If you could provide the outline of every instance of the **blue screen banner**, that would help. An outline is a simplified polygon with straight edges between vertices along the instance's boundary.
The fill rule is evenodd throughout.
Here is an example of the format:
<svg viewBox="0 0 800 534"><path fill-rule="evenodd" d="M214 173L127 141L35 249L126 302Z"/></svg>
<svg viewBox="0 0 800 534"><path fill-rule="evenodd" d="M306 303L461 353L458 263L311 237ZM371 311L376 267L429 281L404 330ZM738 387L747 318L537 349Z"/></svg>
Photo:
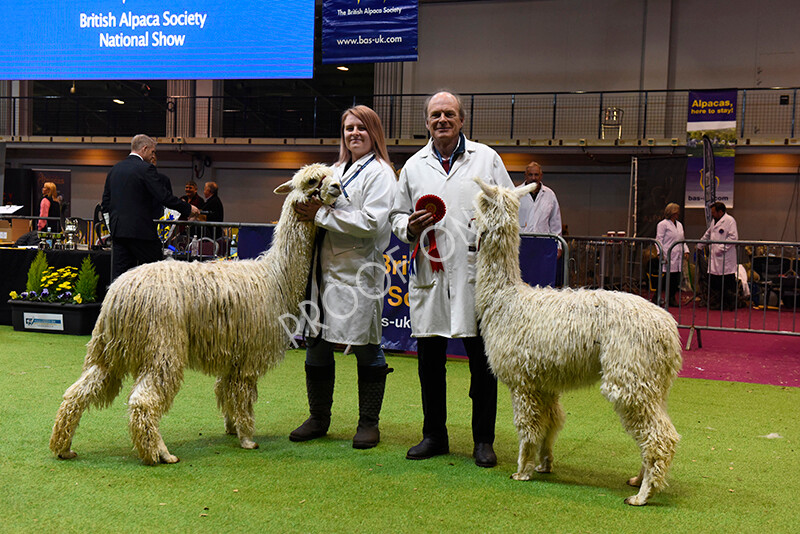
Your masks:
<svg viewBox="0 0 800 534"><path fill-rule="evenodd" d="M154 0L88 0L77 2L42 0L0 0L5 24L0 35L0 79L10 80L173 79L311 78L313 74L314 0L190 0L176 1Z"/></svg>
<svg viewBox="0 0 800 534"><path fill-rule="evenodd" d="M322 43L322 64L335 63L384 62L397 61L416 61L418 57L417 45L418 41L418 0L323 0Z"/></svg>

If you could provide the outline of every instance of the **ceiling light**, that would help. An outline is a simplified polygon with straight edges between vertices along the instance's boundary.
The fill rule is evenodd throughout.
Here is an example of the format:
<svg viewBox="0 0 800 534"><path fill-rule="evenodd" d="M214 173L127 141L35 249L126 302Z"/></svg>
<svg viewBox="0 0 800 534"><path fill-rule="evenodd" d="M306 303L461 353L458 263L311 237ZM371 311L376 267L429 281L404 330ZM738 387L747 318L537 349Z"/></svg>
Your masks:
<svg viewBox="0 0 800 534"><path fill-rule="evenodd" d="M117 104L122 105L126 104L125 103L123 100L119 99L113 99L112 101Z"/></svg>
<svg viewBox="0 0 800 534"><path fill-rule="evenodd" d="M349 71L349 68L345 66L338 66L337 69L341 71Z"/></svg>

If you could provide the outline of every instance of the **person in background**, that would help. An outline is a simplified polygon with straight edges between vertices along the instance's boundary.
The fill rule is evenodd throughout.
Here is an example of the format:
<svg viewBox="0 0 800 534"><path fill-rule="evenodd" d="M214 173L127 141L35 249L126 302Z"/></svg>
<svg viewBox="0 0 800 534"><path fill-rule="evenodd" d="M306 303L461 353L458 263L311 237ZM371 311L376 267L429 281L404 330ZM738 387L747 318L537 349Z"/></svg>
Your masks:
<svg viewBox="0 0 800 534"><path fill-rule="evenodd" d="M734 310L736 306L737 283L736 276L738 268L737 248L735 244L720 244L710 244L708 263L709 285L710 297L719 298L720 309ZM738 237L738 231L735 219L726 213L726 208L723 202L715 202L710 208L713 222L701 238L702 241L736 241ZM700 249L704 248L703 243L698 243L697 248Z"/></svg>
<svg viewBox="0 0 800 534"><path fill-rule="evenodd" d="M150 162L156 169L156 174L158 178L162 185L165 187L171 196L173 194L172 185L169 177L165 175L158 171L158 166L157 157L155 152L153 152L150 158ZM157 206L154 215L153 219L158 219L162 217L165 211L162 206Z"/></svg>
<svg viewBox="0 0 800 534"><path fill-rule="evenodd" d="M342 116L340 136L340 156L334 167L334 177L342 186L343 193L332 206L325 206L317 199L297 204L295 208L301 221L313 221L324 233L311 274L312 287L322 310L318 339L308 339L314 335L313 328L308 336L305 368L310 417L289 435L291 441L308 441L325 435L329 428L335 376L334 344L350 345L357 360L359 402L359 419L356 433L353 438L353 447L359 449L374 448L380 441L379 416L383 401L387 374L391 372L381 347L383 295L385 274L383 252L390 242L389 212L393 204L395 188L395 174L390 164L381 121L377 114L367 106L356 106L345 111Z"/></svg>
<svg viewBox="0 0 800 534"><path fill-rule="evenodd" d="M112 281L129 269L142 264L161 260L163 256L162 244L158 236L154 215L165 207L179 211L183 215L199 215L198 208L182 201L173 195L164 184L151 160L156 148L156 141L145 134L139 134L132 138L131 151L128 157L116 164L107 175L100 209L109 215L109 227L112 239Z"/></svg>
<svg viewBox="0 0 800 534"><path fill-rule="evenodd" d="M519 188L534 182L541 184L539 190L526 195L520 199L519 217L521 234L541 234L562 235L562 225L560 207L556 196L552 189L542 183L543 171L540 164L532 160L526 167L524 181ZM557 241L557 254L555 284L557 288L563 285L563 263L562 256L563 252L561 243Z"/></svg>
<svg viewBox="0 0 800 534"><path fill-rule="evenodd" d="M180 199L184 201L201 209L205 201L198 193L198 188L196 182L190 179L185 185L185 194Z"/></svg>
<svg viewBox="0 0 800 534"><path fill-rule="evenodd" d="M678 219L680 215L680 206L675 203L668 203L664 211L664 218L658 223L656 231L656 240L660 245L664 255L671 254L662 266L660 281L662 300L666 300L670 306L676 307L680 305L677 296L680 290L681 276L682 267L684 258L688 258L690 248L685 244L673 247L674 244L685 239L683 224ZM669 277L669 296L666 296L667 277Z"/></svg>
<svg viewBox="0 0 800 534"><path fill-rule="evenodd" d="M185 193L180 199L202 210L205 200L198 193L197 183L190 179L185 185ZM187 225L178 225L175 229L174 235L181 237L175 241L181 246L188 245L189 239L192 235L196 235L199 229L195 226L191 235ZM178 220L187 220L188 217L181 215ZM203 215L199 218L203 221ZM171 192L171 184L170 189Z"/></svg>
<svg viewBox="0 0 800 534"><path fill-rule="evenodd" d="M394 205L390 215L392 230L398 238L410 245L409 254L412 272L409 279L410 314L412 336L417 339L418 360L423 416L422 441L408 450L406 459L419 460L449 453L449 440L446 425L446 363L448 339L460 338L469 359L471 378L469 395L472 400L472 429L475 463L481 467L493 467L498 461L493 449L497 401L497 382L489 368L475 310L475 286L477 239L471 222L474 215L473 201L481 188L472 180L477 175L488 183L513 189L513 184L499 155L488 146L467 140L462 131L465 115L460 98L449 92L439 92L430 97L425 104L425 123L432 140L407 161L401 172ZM440 223L427 209L416 209L417 202L425 195L435 195L443 201L447 213Z"/></svg>
<svg viewBox="0 0 800 534"><path fill-rule="evenodd" d="M524 183L520 187L536 182L540 184L540 189L536 192L525 196L520 199L519 217L521 233L546 234L562 235L561 213L557 198L553 190L542 183L543 172L539 163L532 161L526 166ZM558 258L562 256L562 250L559 243L558 252Z"/></svg>
<svg viewBox="0 0 800 534"><path fill-rule="evenodd" d="M206 182L204 186L204 196L206 200L202 207L202 211L205 212L206 220L210 222L224 222L224 210L223 205L218 196L218 185L214 182Z"/></svg>
<svg viewBox="0 0 800 534"><path fill-rule="evenodd" d="M40 203L40 217L61 217L61 206L59 202L56 185L52 182L44 182L42 189L42 193L43 197ZM41 231L48 227L55 228L57 232L60 227L60 221L50 221L43 219L39 219L37 226L38 230Z"/></svg>

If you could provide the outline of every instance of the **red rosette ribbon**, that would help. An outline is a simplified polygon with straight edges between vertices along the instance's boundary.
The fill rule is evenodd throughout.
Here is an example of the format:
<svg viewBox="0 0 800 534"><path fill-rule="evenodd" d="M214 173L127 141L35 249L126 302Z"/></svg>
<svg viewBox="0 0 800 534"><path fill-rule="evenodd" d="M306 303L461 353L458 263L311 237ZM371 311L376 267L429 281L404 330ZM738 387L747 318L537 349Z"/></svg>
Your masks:
<svg viewBox="0 0 800 534"><path fill-rule="evenodd" d="M415 210L426 210L433 216L434 224L440 222L444 217L446 213L446 207L444 201L436 195L429 194L421 197L417 202L415 206ZM443 263L441 262L435 235L435 231L432 229L427 232L429 246L426 255L430 258L432 271L435 272L443 270ZM414 260L420 247L419 240L412 254L411 259L411 264L412 270L415 264Z"/></svg>

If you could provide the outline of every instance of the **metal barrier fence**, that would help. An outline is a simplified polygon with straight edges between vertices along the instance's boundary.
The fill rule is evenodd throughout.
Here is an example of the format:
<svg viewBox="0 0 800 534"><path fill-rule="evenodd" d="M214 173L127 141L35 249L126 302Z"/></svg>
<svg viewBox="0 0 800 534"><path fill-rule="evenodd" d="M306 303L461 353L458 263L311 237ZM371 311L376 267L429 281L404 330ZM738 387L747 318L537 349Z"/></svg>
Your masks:
<svg viewBox="0 0 800 534"><path fill-rule="evenodd" d="M159 222L159 236L163 242L165 257L176 259L206 261L232 257L237 255L238 244L237 239L238 229L244 225L237 223L194 221L163 221ZM248 223L247 226L261 226L263 225Z"/></svg>
<svg viewBox="0 0 800 534"><path fill-rule="evenodd" d="M237 246L236 240L238 229L242 226L254 227L271 225L265 224L167 220L158 220L159 236L163 243L165 255L178 259L206 261L231 256ZM30 221L30 233L26 235L22 245L35 246L44 249L66 250L75 249L110 248L109 234L105 226L94 221L80 218L41 217L35 216L12 216L8 218ZM40 231L36 230L38 220L47 220L47 226Z"/></svg>
<svg viewBox="0 0 800 534"><path fill-rule="evenodd" d="M609 237L567 237L567 242L570 248L569 287L602 288L630 292L659 303L673 314L679 327L691 330L686 349L690 348L695 333L700 346L700 331L705 330L777 334L800 336L800 276L800 243L756 241L711 241L687 240L676 243L665 252L654 239ZM673 249L685 245L690 249L689 259L683 262L675 302L670 303L674 287L670 277L661 275L662 267L668 273L672 267L669 262ZM715 254L718 246L735 247L736 263L733 267L723 255L718 254L714 272L732 271L728 276L708 275L708 254Z"/></svg>
<svg viewBox="0 0 800 534"><path fill-rule="evenodd" d="M652 238L602 237L577 237L569 236L564 238L569 246L569 287L617 290L637 294L649 300L660 300L661 295L658 280L658 267L663 253L658 242Z"/></svg>
<svg viewBox="0 0 800 534"><path fill-rule="evenodd" d="M687 240L674 244L666 254L665 264L669 268L668 260L671 249L686 244L692 253L689 260L682 270L684 274L679 294L678 306L672 310L680 326L698 333L702 330L736 331L800 336L800 317L797 312L800 301L800 285L797 273L800 260L800 243L756 241L709 241ZM736 265L732 266L717 247L735 247ZM708 257L714 257L711 270L715 273L731 272L727 275L710 274L708 266ZM692 341L691 335L687 344L687 349ZM702 250L697 250L697 244L703 246ZM670 292L668 278L666 292Z"/></svg>
<svg viewBox="0 0 800 534"><path fill-rule="evenodd" d="M424 102L428 95L410 94L377 95L173 97L162 99L151 97L126 98L123 105L114 102L112 97L90 97L73 95L40 97L0 97L0 136L130 136L143 131L159 137L310 138L335 138L339 136L340 113L354 104L370 105L381 116L387 137L394 139L426 139L428 134L424 125ZM466 116L464 131L470 138L508 140L608 139L611 131L614 138L633 139L663 138L685 140L689 90L684 90L646 91L523 93L478 93L462 95ZM796 134L795 120L798 113L797 88L753 88L738 90L737 134L740 138L763 137L793 138Z"/></svg>

